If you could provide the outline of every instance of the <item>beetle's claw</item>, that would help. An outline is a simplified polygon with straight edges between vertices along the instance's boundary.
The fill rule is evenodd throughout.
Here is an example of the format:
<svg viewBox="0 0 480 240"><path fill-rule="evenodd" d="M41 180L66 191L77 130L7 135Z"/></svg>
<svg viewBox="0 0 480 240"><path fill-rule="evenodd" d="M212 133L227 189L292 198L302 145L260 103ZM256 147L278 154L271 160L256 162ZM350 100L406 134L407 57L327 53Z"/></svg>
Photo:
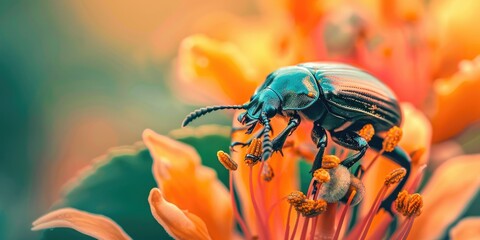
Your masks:
<svg viewBox="0 0 480 240"><path fill-rule="evenodd" d="M233 152L237 151L235 149L236 146L241 146L242 148L248 145L249 145L249 143L239 142L234 142L232 143L231 143L229 147L231 151L235 151Z"/></svg>

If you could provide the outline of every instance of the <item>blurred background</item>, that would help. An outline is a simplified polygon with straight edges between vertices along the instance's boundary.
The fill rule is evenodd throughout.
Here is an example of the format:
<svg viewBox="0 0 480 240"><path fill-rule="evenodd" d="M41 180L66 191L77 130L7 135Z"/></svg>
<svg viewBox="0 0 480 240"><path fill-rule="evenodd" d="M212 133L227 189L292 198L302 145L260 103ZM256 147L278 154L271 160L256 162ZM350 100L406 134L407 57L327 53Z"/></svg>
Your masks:
<svg viewBox="0 0 480 240"><path fill-rule="evenodd" d="M182 100L173 96L164 79L171 78L171 65L181 39L195 31L195 21L213 11L227 11L241 15L256 13L251 1L235 1L212 0L204 2L187 0L170 1L121 1L107 0L103 1L42 1L2 0L0 4L0 137L1 141L0 162L0 239L31 239L41 233L30 231L32 221L45 212L59 196L61 186L75 173L94 158L103 154L111 147L131 144L141 140L141 132L148 127L162 134L179 127L183 118L193 107L186 106Z"/></svg>

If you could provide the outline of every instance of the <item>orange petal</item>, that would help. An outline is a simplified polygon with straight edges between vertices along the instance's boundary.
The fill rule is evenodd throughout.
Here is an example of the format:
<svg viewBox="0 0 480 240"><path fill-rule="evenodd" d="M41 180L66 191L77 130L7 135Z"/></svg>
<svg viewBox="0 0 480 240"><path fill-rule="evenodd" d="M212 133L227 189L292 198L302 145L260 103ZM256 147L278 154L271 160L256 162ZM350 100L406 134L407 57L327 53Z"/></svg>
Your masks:
<svg viewBox="0 0 480 240"><path fill-rule="evenodd" d="M472 240L477 239L480 235L480 217L470 217L462 220L456 225L451 229L449 235L452 240Z"/></svg>
<svg viewBox="0 0 480 240"><path fill-rule="evenodd" d="M150 192L148 200L149 202L152 214L155 218L165 229L171 236L177 239L211 239L205 224L199 217L187 211L182 211L175 205L165 200L161 191L157 188L153 188Z"/></svg>
<svg viewBox="0 0 480 240"><path fill-rule="evenodd" d="M86 212L71 208L63 208L51 212L41 217L33 222L32 230L38 230L62 227L71 228L86 235L99 239L131 239L131 237L126 234L122 228L111 219L102 215L99 215Z"/></svg>
<svg viewBox="0 0 480 240"><path fill-rule="evenodd" d="M473 123L480 119L480 102L478 94L478 89L480 89L480 57L470 61L465 61L460 64L460 71L448 79L440 79L435 82L434 87L434 107L431 114L432 125L434 130L433 140L436 142L444 140L457 134Z"/></svg>
<svg viewBox="0 0 480 240"><path fill-rule="evenodd" d="M434 173L424 190L422 196L423 196L424 206L422 213L415 221L415 223L409 235L411 239L435 239L440 238L446 229L462 212L467 205L477 193L480 186L480 175L477 173L480 168L480 155L467 155L461 156L451 159L440 166Z"/></svg>
<svg viewBox="0 0 480 240"><path fill-rule="evenodd" d="M476 24L472 24L478 17L478 9L480 9L480 1L474 0L464 0L460 2L455 0L433 0L429 3L432 22L431 26L436 28L437 32L435 39L436 51L433 57L435 57L434 76L441 77L446 77L454 73L459 62L465 59L471 59L477 56L480 52L480 25Z"/></svg>
<svg viewBox="0 0 480 240"><path fill-rule="evenodd" d="M199 157L195 150L189 146L164 136L158 134L148 129L143 132L143 140L154 160L152 169L154 176L159 188L167 200L182 209L185 209L194 214L203 220L209 230L210 235L215 239L228 239L232 237L233 231L233 214L229 194L226 188L218 179L214 170L201 165ZM212 153L212 157L216 158L215 153Z"/></svg>
<svg viewBox="0 0 480 240"><path fill-rule="evenodd" d="M194 93L202 93L204 98L222 103L242 103L247 101L257 86L256 75L254 68L240 49L234 44L230 42L221 42L202 35L194 35L183 40L179 50L177 70L180 80L179 92L190 96Z"/></svg>

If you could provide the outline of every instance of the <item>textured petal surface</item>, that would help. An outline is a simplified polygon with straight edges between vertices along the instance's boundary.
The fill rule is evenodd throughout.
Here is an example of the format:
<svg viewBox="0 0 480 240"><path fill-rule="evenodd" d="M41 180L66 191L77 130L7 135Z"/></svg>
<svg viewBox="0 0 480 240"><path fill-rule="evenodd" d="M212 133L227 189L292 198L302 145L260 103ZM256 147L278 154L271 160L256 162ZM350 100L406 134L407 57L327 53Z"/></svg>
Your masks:
<svg viewBox="0 0 480 240"><path fill-rule="evenodd" d="M143 134L144 143L148 148L154 160L152 169L159 188L163 194L164 198L181 209L185 209L194 214L204 221L212 238L215 239L230 239L233 235L233 213L228 191L222 183L217 179L217 175L213 169L202 166L198 155L194 149L187 145L179 142L167 137L157 134L152 131L147 129ZM216 157L213 152L212 157Z"/></svg>
<svg viewBox="0 0 480 240"><path fill-rule="evenodd" d="M477 171L480 167L480 155L465 155L451 159L443 164L436 170L422 193L424 205L421 215L417 218L409 236L412 239L436 239L442 236L448 225L456 219L468 205L473 198L478 192L480 185L480 176Z"/></svg>
<svg viewBox="0 0 480 240"><path fill-rule="evenodd" d="M123 229L112 220L104 216L90 213L71 208L65 208L56 210L45 215L33 222L32 230L38 230L65 227L74 229L89 236L99 239L107 239L118 240L131 239L123 230Z"/></svg>
<svg viewBox="0 0 480 240"><path fill-rule="evenodd" d="M182 211L175 205L166 201L163 196L161 191L156 188L151 190L148 200L151 208L152 214L155 218L166 230L170 235L177 239L210 239L206 225L199 217L187 211Z"/></svg>
<svg viewBox="0 0 480 240"><path fill-rule="evenodd" d="M480 235L480 217L469 217L471 218L466 218L462 220L456 225L451 229L449 235L452 240L471 240L478 239Z"/></svg>

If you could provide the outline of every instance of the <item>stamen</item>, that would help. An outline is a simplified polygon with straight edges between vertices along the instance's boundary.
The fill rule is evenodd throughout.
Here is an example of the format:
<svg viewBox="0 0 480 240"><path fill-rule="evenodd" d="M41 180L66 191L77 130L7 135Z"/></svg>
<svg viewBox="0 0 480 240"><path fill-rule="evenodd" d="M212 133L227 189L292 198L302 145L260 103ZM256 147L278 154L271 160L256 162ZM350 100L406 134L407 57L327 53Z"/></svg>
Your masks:
<svg viewBox="0 0 480 240"><path fill-rule="evenodd" d="M330 175L328 171L322 168L315 170L313 176L315 179L317 181L321 183L325 183L330 181Z"/></svg>
<svg viewBox="0 0 480 240"><path fill-rule="evenodd" d="M361 130L359 130L358 134L368 142L369 142L375 133L375 131L372 124L365 124Z"/></svg>
<svg viewBox="0 0 480 240"><path fill-rule="evenodd" d="M417 193L411 195L406 210L405 214L410 217L413 216L419 216L421 213L421 209L423 206L423 200L421 195Z"/></svg>
<svg viewBox="0 0 480 240"><path fill-rule="evenodd" d="M294 205L290 205L288 212L287 219L286 228L284 236L284 240L288 240L289 233L290 227L290 218L293 206ZM298 216L298 213L297 214Z"/></svg>
<svg viewBox="0 0 480 240"><path fill-rule="evenodd" d="M343 225L344 220L348 209L349 209L353 199L355 196L357 192L355 189L353 189L348 199L348 200L344 206L344 207L341 214L338 225L337 226L336 231L334 235L333 239L336 240L339 238L340 232Z"/></svg>
<svg viewBox="0 0 480 240"><path fill-rule="evenodd" d="M368 166L365 168L364 173L366 173L381 155L385 152L389 152L393 151L398 144L403 134L402 129L396 126L394 126L388 131L386 136L383 142L382 143L382 148L370 162Z"/></svg>
<svg viewBox="0 0 480 240"><path fill-rule="evenodd" d="M268 239L267 234L268 228L267 230L266 225L264 221L263 212L261 211L260 210L255 198L254 192L253 181L253 176L252 178L253 172L253 167L250 167L249 172L249 187L251 200L254 210L255 214L257 217L258 225L260 226L259 230L259 234L262 239Z"/></svg>
<svg viewBox="0 0 480 240"><path fill-rule="evenodd" d="M238 207L235 200L233 184L233 171L229 171L229 182L230 194L230 198L232 206L234 213L235 218L239 224L242 231L245 235L246 239L252 239L252 237L251 233L248 228L244 220L241 216L238 210Z"/></svg>
<svg viewBox="0 0 480 240"><path fill-rule="evenodd" d="M273 167L272 169L271 165L267 163L269 162L265 162L262 169L262 178L263 180L268 182L272 180L274 176Z"/></svg>
<svg viewBox="0 0 480 240"><path fill-rule="evenodd" d="M384 184L387 186L398 183L399 182L405 177L406 173L407 173L405 168L400 168L396 169L391 172L386 176Z"/></svg>
<svg viewBox="0 0 480 240"><path fill-rule="evenodd" d="M408 192L406 190L402 190L397 196L397 198L394 202L395 208L397 211L398 212L402 214L406 211L407 205L408 207L409 196Z"/></svg>
<svg viewBox="0 0 480 240"><path fill-rule="evenodd" d="M287 200L291 205L295 207L299 206L305 201L306 197L303 192L299 191L294 191L287 196Z"/></svg>
<svg viewBox="0 0 480 240"><path fill-rule="evenodd" d="M402 191L398 196L395 202L396 208L398 212L407 217L398 230L393 234L391 238L395 240L398 239L406 239L413 225L414 219L421 214L421 209L423 206L423 200L421 195L417 193L410 195L405 191Z"/></svg>
<svg viewBox="0 0 480 240"><path fill-rule="evenodd" d="M261 138L254 138L248 147L246 153L244 161L246 165L251 166L249 167L256 165L261 158L262 152L262 143L260 139Z"/></svg>
<svg viewBox="0 0 480 240"><path fill-rule="evenodd" d="M238 164L233 160L232 160L228 154L220 150L220 151L217 152L217 157L221 164L228 170L233 171L237 170L238 166Z"/></svg>
<svg viewBox="0 0 480 240"><path fill-rule="evenodd" d="M340 164L340 160L337 156L333 155L324 155L322 159L322 168L326 169L330 169L335 168Z"/></svg>
<svg viewBox="0 0 480 240"><path fill-rule="evenodd" d="M399 142L403 134L402 129L396 126L394 126L388 131L386 136L382 144L383 148L386 152L392 152Z"/></svg>
<svg viewBox="0 0 480 240"><path fill-rule="evenodd" d="M389 173L385 179L385 182L374 201L374 204L370 210L366 218L366 222L362 223L362 225L361 225L363 230L360 238L361 240L365 239L376 212L377 212L383 199L387 192L389 187L393 184L395 184L399 182L406 174L406 169L402 168L398 168L400 169L396 169Z"/></svg>
<svg viewBox="0 0 480 240"><path fill-rule="evenodd" d="M314 200L312 199L305 199L301 204L295 207L295 209L299 212L305 217L309 218L317 216L326 210L327 203L325 200L321 199Z"/></svg>

